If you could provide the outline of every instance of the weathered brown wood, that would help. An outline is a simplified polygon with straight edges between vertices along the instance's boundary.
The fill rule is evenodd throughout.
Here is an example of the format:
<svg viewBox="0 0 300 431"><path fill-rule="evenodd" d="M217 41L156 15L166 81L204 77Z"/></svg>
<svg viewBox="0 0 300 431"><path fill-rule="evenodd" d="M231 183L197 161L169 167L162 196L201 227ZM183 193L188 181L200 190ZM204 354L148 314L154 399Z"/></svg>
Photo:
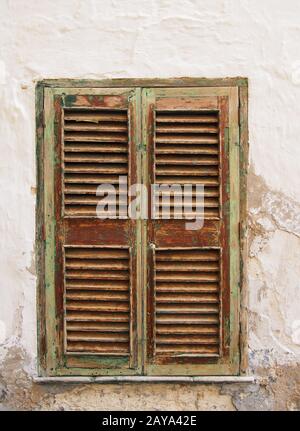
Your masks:
<svg viewBox="0 0 300 431"><path fill-rule="evenodd" d="M135 221L105 220L97 220L96 215L97 196L73 195L66 194L63 199L65 215L70 217L64 221L65 243L74 247L66 247L65 267L66 292L65 297L66 329L65 354L78 354L78 361L80 353L105 355L126 354L131 357L136 349L136 341L131 338L135 337L136 313L132 311L136 306L134 299L136 287L136 277L135 273L136 261L130 259L129 250L107 248L108 244L116 247L133 246L135 233L132 229ZM92 188L94 179L100 184L105 180L107 184L111 179L110 174L115 175L116 181L118 175L127 175L132 181L129 171L132 167L135 174L135 151L130 158L130 143L135 142L134 120L129 131L127 125L129 121L127 117L130 108L124 96L94 96L87 99L83 95L71 98L67 101L64 97L64 104L72 108L76 106L84 109L65 109L64 126L64 172L65 186L72 180L77 188L84 187ZM87 332L69 333L68 317L72 318L72 323L76 322L77 311L77 322L88 323L94 318L96 323L99 319L107 324L114 335L109 343L105 344L107 336L100 333L91 335ZM115 289L115 282L124 282L127 293L104 293L100 290L93 294L91 290L95 286ZM130 325L125 334L116 331L115 322L122 320L125 312ZM112 147L116 151L116 145L121 142L127 145L118 149L126 149L127 154L113 152L109 153ZM70 142L78 142L75 152L70 152ZM98 248L73 248L79 245L94 245ZM115 107L128 108L124 113L114 111ZM76 290L71 290L75 282ZM93 147L90 146L87 142L92 142ZM100 244L107 247L101 249ZM102 150L104 144L106 153ZM93 188L94 194L97 188Z"/></svg>
<svg viewBox="0 0 300 431"><path fill-rule="evenodd" d="M198 231L189 230L185 229L185 220L158 220L153 223L155 231L155 239L157 247L164 247L168 246L173 247L180 247L182 244L196 247L218 247L220 235L219 232L219 226L220 222L217 220L208 220L204 221L204 225L200 232Z"/></svg>
<svg viewBox="0 0 300 431"><path fill-rule="evenodd" d="M182 77L178 77L176 78L168 78L164 79L158 78L151 79L145 78L126 78L124 79L120 78L112 79L94 80L82 79L78 80L74 79L46 79L39 82L44 85L55 88L59 87L72 88L80 88L84 87L88 88L117 87L147 87L145 88L165 87L229 87L235 86L242 87L248 87L248 79L244 77L211 78L206 78L202 77L198 78Z"/></svg>
<svg viewBox="0 0 300 431"><path fill-rule="evenodd" d="M80 122L97 123L95 124L91 124L92 128L94 126L99 127L98 122L112 122L115 127L123 127L127 127L126 122L127 124L127 111L122 112L118 111L109 111L105 112L102 110L90 110L70 109L66 109L65 113L64 118L67 122L69 121L76 122ZM122 122L121 126L118 123ZM117 126L115 124L117 122Z"/></svg>
<svg viewBox="0 0 300 431"><path fill-rule="evenodd" d="M137 128L135 115L129 120L126 115L132 115L132 106L135 102L135 96L131 89L116 91L95 91L87 90L86 94L79 90L74 93L63 90L55 93L48 92L47 104L49 113L46 119L50 135L48 143L49 154L53 154L53 170L48 169L47 173L54 186L48 190L53 200L53 220L46 219L54 234L55 253L53 253L54 271L54 283L48 287L48 297L54 305L53 312L56 324L52 325L50 320L46 322L47 332L53 336L53 344L44 347L48 358L51 350L51 370L48 364L48 374L59 374L61 369L72 360L72 368L85 369L90 366L90 360L85 359L87 355L95 357L93 367L102 369L105 374L126 370L127 374L135 373L138 365L137 361L136 310L136 270L137 260L131 256L131 249L136 246L136 229L134 220L99 220L96 216L96 186L100 183L118 182L119 174L129 174L129 179L136 183L136 152L127 151L129 146L136 148L137 142L136 132ZM115 357L122 356L122 362ZM82 141L92 141L86 145ZM134 172L131 178L130 169Z"/></svg>
<svg viewBox="0 0 300 431"><path fill-rule="evenodd" d="M98 144L88 143L76 143L69 142L65 143L65 153L100 153L98 154L110 152L108 153L127 153L127 143L103 143L100 147Z"/></svg>
<svg viewBox="0 0 300 431"><path fill-rule="evenodd" d="M230 131L237 126L234 103L235 91L239 87L240 119L240 154L242 203L241 210L241 239L244 248L246 208L245 204L247 160L247 80L243 78L212 79L176 78L172 80L45 80L37 86L37 146L38 178L37 232L39 279L39 369L41 374L64 375L84 374L123 375L141 372L140 361L134 346L141 346L141 303L136 290L128 291L128 283L141 276L136 264L136 257L141 264L141 243L134 234L137 225L127 220L112 220L107 222L107 233L102 220L95 219L93 195L99 182L117 184L117 177L128 160L131 183L136 181L146 154L144 150L155 130L154 118L157 122L156 169L152 170L154 151L150 146L149 164L142 176L146 184L156 176L162 184L172 184L174 177L181 183L197 183L198 177L192 173L200 166L207 168L204 175L206 215L212 219L206 221L201 234L185 234L180 220L156 220L149 228L149 238L155 247L180 249L182 243L191 244L194 249L206 247L215 250L222 244L222 257L221 282L230 276L235 281L222 286L222 298L218 297L220 281L213 266L201 266L204 276L196 281L189 273L197 271L197 263L215 263L214 251L208 253L205 259L180 254L180 260L167 258L161 259L144 235L142 246L148 248L148 264L143 266L149 273L147 291L148 305L156 295L157 306L147 308L150 314L157 311L156 332L152 338L152 328L148 318L148 331L142 335L160 347L160 351L148 348L147 357L155 359L155 365L148 364L145 371L151 374L236 374L238 370L238 353L235 348L238 326L236 305L238 296L236 254L233 250L239 250L236 235L236 185L232 172L239 172L236 159L238 136ZM222 182L220 193L218 178L207 167L217 166L218 141L229 156L227 162L223 157L222 171L229 169L230 182ZM142 144L138 145L140 125L138 101L128 87L140 87L152 87L155 91L146 90L142 109L146 109ZM64 335L61 324L64 294L69 308L67 337L73 346L62 361ZM65 130L65 185L61 186L61 124L62 106L64 106ZM56 267L56 299L51 300L51 260L49 251L55 243ZM222 363L220 363L220 350L216 351L219 320L215 309L210 306L222 304ZM64 263L64 254L60 245L64 242L68 247L66 287L65 294L59 273ZM226 112L226 102L231 108L226 131L226 118L221 118L219 140L215 141L219 119L211 110ZM114 251L96 257L93 248L106 245L121 247L119 256ZM231 230L230 257L224 255L224 236L229 234L224 225L227 215ZM131 118L129 138L137 147L129 147L124 137L127 109ZM46 200L53 197L56 220L55 237L51 236L55 223L47 217L52 204ZM63 222L59 221L63 189L68 210ZM117 309L117 303L125 304L130 297L130 315L126 306L118 317L112 311ZM45 158L47 183L44 195L43 141L45 137L47 149ZM186 350L176 353L185 340L188 333L191 347L188 354L182 355ZM246 320L242 318L241 352L246 350L245 334ZM124 247L130 247L130 275L125 264ZM117 342L119 335L120 345L111 352L111 358L104 357L109 345ZM56 177L55 198L51 195L51 168ZM176 273L180 280L172 280L175 267L171 262L179 262L181 269ZM169 112L175 107L189 110L189 115ZM201 303L205 305L206 315L199 316L197 309ZM56 157L49 163L52 149L48 149L55 142ZM176 303L189 314L176 314ZM58 348L53 344L55 327L60 331L56 340ZM197 94L203 99L199 102L188 102ZM206 134L203 142L194 138L200 133ZM233 293L229 302L225 292L231 288ZM110 270L102 263L103 259L112 264ZM46 112L45 122L43 112L44 88ZM222 204L221 220L219 216L218 198ZM83 255L77 250L81 246L88 250ZM230 310L233 320L223 319ZM45 271L47 282L47 295L43 281ZM52 316L53 304L57 304L56 315ZM157 281L150 277L158 269ZM102 317L104 303L110 304ZM204 342L209 340L214 347L209 348ZM44 238L47 245L46 258L44 254ZM246 363L243 359L241 369L245 371ZM230 203L232 190L235 202ZM226 355L233 361L226 364ZM132 148L138 148L137 158ZM85 259L86 266L77 261ZM163 97L156 104L159 93ZM48 124L44 133L43 124ZM177 166L182 174L177 175Z"/></svg>
<svg viewBox="0 0 300 431"><path fill-rule="evenodd" d="M189 110L188 114L184 111L179 111L172 112L171 110L165 111L156 110L156 121L158 124L158 128L160 131L166 127L165 123L178 123L175 127L180 129L187 130L194 130L197 134L199 127L204 128L203 123L209 124L209 130L216 131L216 126L210 124L214 123L218 123L218 115L215 113L201 113L200 115L198 111L193 112L192 110Z"/></svg>
<svg viewBox="0 0 300 431"><path fill-rule="evenodd" d="M227 363L227 372L232 373L231 358L237 348L235 341L228 338L228 324L232 307L230 287L229 234L230 217L228 203L230 198L228 182L230 177L229 164L228 130L236 126L234 92L230 89L211 90L209 88L184 94L184 89L145 90L146 109L145 116L145 127L148 131L147 141L148 149L148 177L150 181L155 177L157 183L172 184L203 183L206 191L212 189L215 196L205 198L205 220L203 228L198 231L185 230L185 220L159 220L150 222L148 233L148 241L155 249L155 253L150 253L148 275L148 300L147 304L148 316L148 354L147 373L161 373L160 366L172 365L172 374L183 373L182 363L186 373L198 373L197 364L210 364L213 355L215 363ZM185 343L177 355L171 341L162 348L157 345L156 328L166 325L173 326L188 324L199 324L199 313L208 316L213 313L215 319L209 323L217 325L219 335L215 341L214 347L190 348L186 334ZM175 249L194 247L217 249L220 254L217 262L203 264L194 259L178 261L160 260L160 250L168 247L170 256ZM218 127L199 127L201 115L206 115L205 120L209 125L209 119L213 118L214 123L218 122ZM199 294L205 289L215 291L212 297ZM195 154L210 154L211 159L202 155L195 159ZM213 117L205 113L211 110L216 110ZM166 206L160 198L158 209ZM201 144L206 149L202 153L198 149ZM194 127L196 114L198 125ZM239 368L234 364L235 374ZM195 284L198 288L188 289ZM170 203L175 207L173 198ZM178 284L176 291L171 290ZM189 114L193 117L188 122ZM155 160L150 154L155 153ZM212 144L212 152L208 151ZM155 278L151 278L151 270ZM153 117L150 112L156 112ZM179 124L189 124L183 127ZM173 152L177 146L178 152ZM159 209L158 215L163 215ZM164 145L168 149L163 151ZM228 350L228 341L231 346ZM217 366L214 372L218 373ZM150 263L153 256L154 262Z"/></svg>

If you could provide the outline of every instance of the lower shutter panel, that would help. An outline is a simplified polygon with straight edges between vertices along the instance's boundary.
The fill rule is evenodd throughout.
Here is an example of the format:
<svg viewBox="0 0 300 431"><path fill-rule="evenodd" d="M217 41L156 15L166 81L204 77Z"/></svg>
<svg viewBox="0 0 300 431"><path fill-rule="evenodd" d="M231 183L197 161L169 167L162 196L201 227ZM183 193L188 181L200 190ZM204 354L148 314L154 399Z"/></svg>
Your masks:
<svg viewBox="0 0 300 431"><path fill-rule="evenodd" d="M130 262L128 249L106 248L66 247L65 251L66 323L66 352L71 353L122 355L129 355L130 347L129 339L130 335L129 327L130 313Z"/></svg>
<svg viewBox="0 0 300 431"><path fill-rule="evenodd" d="M174 249L156 249L155 255L155 355L162 355L167 354L173 356L192 355L219 356L220 340L219 334L220 306L219 298L220 294L219 282L220 278L220 261L219 250L209 249Z"/></svg>

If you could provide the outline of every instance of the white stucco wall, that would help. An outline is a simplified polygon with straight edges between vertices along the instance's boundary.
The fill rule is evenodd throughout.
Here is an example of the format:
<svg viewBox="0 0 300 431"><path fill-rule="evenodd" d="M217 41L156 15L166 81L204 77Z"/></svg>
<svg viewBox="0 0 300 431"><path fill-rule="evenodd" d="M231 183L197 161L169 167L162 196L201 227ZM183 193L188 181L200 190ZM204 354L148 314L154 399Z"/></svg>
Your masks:
<svg viewBox="0 0 300 431"><path fill-rule="evenodd" d="M38 1L0 0L0 141L1 145L0 166L0 275L0 357L4 360L10 348L20 345L27 354L26 369L31 376L35 371L36 347L36 283L34 263L35 196L35 112L34 91L36 80L47 78L179 77L211 77L244 76L249 78L249 124L250 140L249 213L249 250L247 282L249 293L249 346L250 368L257 373L261 367L294 365L300 362L300 115L300 4L298 0L114 0L42 0Z"/></svg>

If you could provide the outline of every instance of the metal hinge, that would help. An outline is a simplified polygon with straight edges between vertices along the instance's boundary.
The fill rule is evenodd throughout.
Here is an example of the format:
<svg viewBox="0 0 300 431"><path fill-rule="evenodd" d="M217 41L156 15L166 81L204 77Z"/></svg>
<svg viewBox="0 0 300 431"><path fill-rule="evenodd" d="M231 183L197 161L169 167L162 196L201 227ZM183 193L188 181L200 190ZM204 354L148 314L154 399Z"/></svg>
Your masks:
<svg viewBox="0 0 300 431"><path fill-rule="evenodd" d="M149 242L149 248L154 251L155 249L155 244L153 242Z"/></svg>

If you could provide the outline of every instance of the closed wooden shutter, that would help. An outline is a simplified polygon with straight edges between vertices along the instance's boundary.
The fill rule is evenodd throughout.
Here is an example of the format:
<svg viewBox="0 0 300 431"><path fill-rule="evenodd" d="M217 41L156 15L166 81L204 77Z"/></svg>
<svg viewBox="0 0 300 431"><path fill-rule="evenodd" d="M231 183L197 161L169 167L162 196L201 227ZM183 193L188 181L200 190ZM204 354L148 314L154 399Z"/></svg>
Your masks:
<svg viewBox="0 0 300 431"><path fill-rule="evenodd" d="M154 82L152 88L143 81L135 81L125 88L121 81L97 82L93 88L90 81L64 81L64 85L54 80L39 87L37 93L38 186L37 227L39 279L39 374L50 376L195 375L235 375L240 371L239 340L240 244L240 189L239 168L246 165L245 161L240 162L240 147L239 126L244 144L248 136L244 125L239 125L239 116L246 121L246 90L240 94L242 82L229 79L224 87L213 80L210 86L192 86L190 79ZM164 198L164 188L152 209L152 184L167 186L178 185L190 199L192 207L181 216L177 206L178 189L174 189L168 202ZM97 191L99 185L114 186L118 204L115 218L99 218L105 211L96 207L101 197ZM142 212L136 220L127 216L128 204L133 199L124 188L124 180L129 185L143 184L148 192L147 208L145 194L139 205ZM196 208L205 221L193 229ZM148 218L143 219L144 209L148 208ZM105 202L114 203L111 194ZM170 205L169 218L164 217ZM241 181L242 189L245 193L245 182Z"/></svg>
<svg viewBox="0 0 300 431"><path fill-rule="evenodd" d="M234 167L238 156L238 94L235 88L193 88L189 89L143 89L144 123L144 138L147 143L146 182L166 185L178 184L183 188L185 184L204 185L204 210L199 212L205 217L202 229L190 230L186 227L187 218L177 219L173 198L171 206L170 220L163 217L163 201L159 198L156 205L156 220L149 220L145 235L148 251L146 277L147 281L146 369L148 374L234 374L238 372L237 335L235 328L238 311L235 301L231 299L231 286L237 287L237 266L230 274L230 266L236 266L235 260L230 261L229 252L230 247L237 247L238 224L230 226L230 210L237 208L236 191L231 185L230 168L236 174ZM192 201L195 206L196 190L195 186L192 190Z"/></svg>
<svg viewBox="0 0 300 431"><path fill-rule="evenodd" d="M96 209L100 197L95 194L99 184L113 184L116 188L116 194L124 204L127 212L126 195L119 187L119 176L127 176L129 185L137 183L137 141L139 130L137 107L139 100L139 90L121 89L47 89L45 93L45 156L48 163L45 168L46 218L53 217L55 221L46 246L46 257L52 264L48 271L49 283L53 282L55 286L54 297L49 292L46 310L48 317L46 335L48 343L47 360L49 373L73 374L80 369L82 374L135 374L140 366L138 362L137 297L140 287L137 264L141 252L137 248L137 222L126 217L111 219L98 219ZM50 272L53 268L53 280Z"/></svg>

